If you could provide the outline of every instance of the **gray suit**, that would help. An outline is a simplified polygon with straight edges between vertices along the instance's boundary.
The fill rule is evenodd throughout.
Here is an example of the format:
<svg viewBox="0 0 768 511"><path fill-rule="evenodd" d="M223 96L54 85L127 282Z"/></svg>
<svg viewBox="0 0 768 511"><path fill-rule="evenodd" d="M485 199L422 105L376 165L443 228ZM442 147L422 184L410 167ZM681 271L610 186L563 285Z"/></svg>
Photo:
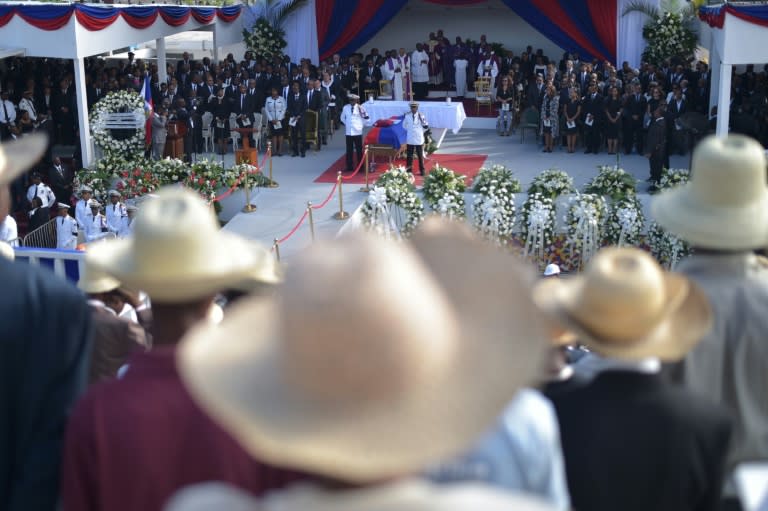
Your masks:
<svg viewBox="0 0 768 511"><path fill-rule="evenodd" d="M748 252L724 255L694 255L679 264L675 270L686 275L703 288L712 305L714 316L714 327L687 356L681 364L683 383L692 390L729 407L736 421L728 459L729 469L743 461L768 458L768 378L766 368L768 355L768 262Z"/></svg>
<svg viewBox="0 0 768 511"><path fill-rule="evenodd" d="M167 117L162 117L157 114L153 114L152 121L152 135L153 157L154 159L158 160L163 158L164 149L167 135Z"/></svg>

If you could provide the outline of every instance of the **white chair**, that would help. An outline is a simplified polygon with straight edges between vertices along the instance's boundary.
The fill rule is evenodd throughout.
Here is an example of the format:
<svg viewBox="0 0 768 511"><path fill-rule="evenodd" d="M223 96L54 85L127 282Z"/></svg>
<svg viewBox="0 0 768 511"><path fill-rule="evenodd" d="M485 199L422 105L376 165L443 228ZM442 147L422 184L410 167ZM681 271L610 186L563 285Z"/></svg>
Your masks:
<svg viewBox="0 0 768 511"><path fill-rule="evenodd" d="M211 128L211 124L213 120L213 114L210 112L205 112L202 116L202 134L204 145L204 152L206 153L213 152L213 148L214 144L213 140L213 136Z"/></svg>
<svg viewBox="0 0 768 511"><path fill-rule="evenodd" d="M239 127L236 121L236 114L231 114L229 119L230 137L232 144L233 152L238 150L240 138L241 136L239 132L234 130Z"/></svg>
<svg viewBox="0 0 768 511"><path fill-rule="evenodd" d="M260 150L262 144L261 143L263 129L262 120L262 113L254 113L254 118L253 127L256 131L253 133L253 137L255 144L255 149Z"/></svg>

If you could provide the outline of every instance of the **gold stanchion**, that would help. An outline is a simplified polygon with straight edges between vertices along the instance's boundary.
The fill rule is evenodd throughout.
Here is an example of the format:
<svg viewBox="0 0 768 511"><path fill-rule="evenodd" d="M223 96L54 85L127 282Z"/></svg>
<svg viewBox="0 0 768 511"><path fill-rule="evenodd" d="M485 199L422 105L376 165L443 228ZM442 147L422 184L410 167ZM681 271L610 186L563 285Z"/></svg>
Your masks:
<svg viewBox="0 0 768 511"><path fill-rule="evenodd" d="M359 191L365 193L369 193L371 189L370 190L369 183L369 167L370 163L369 152L369 147L370 146L366 145L365 150L365 186L361 187Z"/></svg>
<svg viewBox="0 0 768 511"><path fill-rule="evenodd" d="M251 197L250 196L250 189L248 180L249 176L249 172L246 171L244 179L244 186L246 199L246 203L242 209L242 212L247 213L253 212L257 210L257 207L250 202Z"/></svg>
<svg viewBox="0 0 768 511"><path fill-rule="evenodd" d="M338 192L339 204L339 211L333 215L333 218L337 220L344 220L349 218L349 214L343 210L343 204L342 179L342 173L340 170L337 175Z"/></svg>
<svg viewBox="0 0 768 511"><path fill-rule="evenodd" d="M271 141L267 141L267 149L269 156L268 160L269 168L269 184L266 186L269 188L275 188L279 187L279 184L273 180L273 169L272 152Z"/></svg>
<svg viewBox="0 0 768 511"><path fill-rule="evenodd" d="M275 238L274 241L273 248L275 252L276 259L279 263L280 260L280 257L279 242L277 238Z"/></svg>
<svg viewBox="0 0 768 511"><path fill-rule="evenodd" d="M311 235L311 239L314 243L315 239L315 234L313 214L313 210L311 201L307 201L307 210L309 221L310 231Z"/></svg>

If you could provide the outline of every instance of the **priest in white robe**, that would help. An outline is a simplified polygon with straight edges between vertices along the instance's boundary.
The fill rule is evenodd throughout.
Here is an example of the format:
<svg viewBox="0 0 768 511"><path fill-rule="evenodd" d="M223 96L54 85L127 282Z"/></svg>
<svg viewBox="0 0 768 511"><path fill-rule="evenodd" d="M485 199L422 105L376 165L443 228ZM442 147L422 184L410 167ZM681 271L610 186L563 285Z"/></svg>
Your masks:
<svg viewBox="0 0 768 511"><path fill-rule="evenodd" d="M428 94L429 70L429 56L424 47L421 43L417 43L416 50L411 53L411 67L413 82L413 90L416 100L426 99Z"/></svg>

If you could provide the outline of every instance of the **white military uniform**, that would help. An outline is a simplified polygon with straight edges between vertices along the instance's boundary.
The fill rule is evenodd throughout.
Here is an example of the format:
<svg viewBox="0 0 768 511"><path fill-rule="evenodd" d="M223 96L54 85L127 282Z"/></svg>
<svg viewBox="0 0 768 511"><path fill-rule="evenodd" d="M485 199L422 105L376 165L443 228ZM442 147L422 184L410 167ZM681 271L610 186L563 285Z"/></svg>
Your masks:
<svg viewBox="0 0 768 511"><path fill-rule="evenodd" d="M365 122L367 115L363 107L357 103L356 105L346 104L343 109L340 118L345 127L345 135L350 136L357 136L362 135Z"/></svg>
<svg viewBox="0 0 768 511"><path fill-rule="evenodd" d="M134 219L126 216L121 219L120 228L117 232L118 237L124 238L129 237L133 235L134 223Z"/></svg>
<svg viewBox="0 0 768 511"><path fill-rule="evenodd" d="M76 204L75 209L75 217L77 221L79 228L84 231L87 231L89 225L92 221L92 215L90 209L87 204L88 201L83 199L79 199Z"/></svg>
<svg viewBox="0 0 768 511"><path fill-rule="evenodd" d="M126 206L122 202L118 202L115 204L107 204L105 207L107 225L110 232L117 233L120 231L123 218L127 216Z"/></svg>
<svg viewBox="0 0 768 511"><path fill-rule="evenodd" d="M423 145L425 141L424 134L424 130L428 125L426 119L421 112L412 113L410 112L405 115L403 122L403 127L406 131L407 135L407 144L418 146Z"/></svg>
<svg viewBox="0 0 768 511"><path fill-rule="evenodd" d="M7 215L3 222L0 222L0 241L7 242L12 246L18 246L18 231L17 224L13 216Z"/></svg>
<svg viewBox="0 0 768 511"><path fill-rule="evenodd" d="M98 213L96 216L92 216L90 224L86 233L86 241L90 242L95 241L102 239L108 235L108 232L103 232L103 229L108 229L107 221L103 214Z"/></svg>
<svg viewBox="0 0 768 511"><path fill-rule="evenodd" d="M68 215L64 217L56 217L57 239L57 249L66 249L73 250L76 248L77 242L78 229L76 220Z"/></svg>
<svg viewBox="0 0 768 511"><path fill-rule="evenodd" d="M50 207L56 203L56 197L50 187L43 183L38 184L40 185L32 185L28 188L27 195L27 199L31 204L31 202L35 196L39 196L42 202L42 207Z"/></svg>

